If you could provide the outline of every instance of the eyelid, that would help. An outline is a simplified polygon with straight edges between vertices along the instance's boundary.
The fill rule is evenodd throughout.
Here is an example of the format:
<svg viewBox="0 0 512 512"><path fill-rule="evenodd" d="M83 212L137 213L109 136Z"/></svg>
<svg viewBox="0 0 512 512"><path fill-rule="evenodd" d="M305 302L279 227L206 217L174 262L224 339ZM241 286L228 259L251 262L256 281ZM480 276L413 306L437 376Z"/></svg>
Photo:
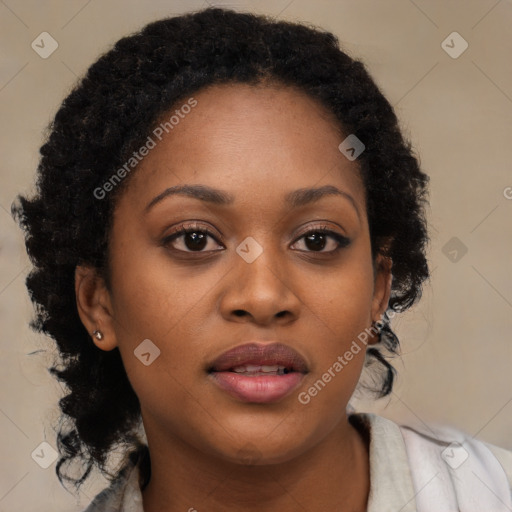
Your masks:
<svg viewBox="0 0 512 512"><path fill-rule="evenodd" d="M214 237L214 234L210 228L205 225L201 225L198 221L185 221L180 223L172 229L171 233L168 234L167 237L180 233L188 231L188 232L193 231L198 231L205 232Z"/></svg>
<svg viewBox="0 0 512 512"><path fill-rule="evenodd" d="M340 237L347 238L346 236L336 231L327 224L326 225L325 221L320 224L311 226L311 224L295 238L295 241L305 236L312 232L322 232L328 234L336 235Z"/></svg>

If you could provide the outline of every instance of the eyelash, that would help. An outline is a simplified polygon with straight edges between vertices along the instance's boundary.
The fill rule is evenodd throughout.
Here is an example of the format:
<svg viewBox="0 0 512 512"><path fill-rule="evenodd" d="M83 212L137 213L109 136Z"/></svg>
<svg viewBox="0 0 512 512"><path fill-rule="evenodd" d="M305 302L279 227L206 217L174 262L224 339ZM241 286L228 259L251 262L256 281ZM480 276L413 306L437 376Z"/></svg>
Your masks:
<svg viewBox="0 0 512 512"><path fill-rule="evenodd" d="M340 249L345 248L351 243L350 239L334 231L330 230L326 225L313 228L304 233L293 242L293 244L306 237L311 234L321 234L328 235L336 241L338 245L336 248L330 251L300 251L302 252L322 254L327 254L331 255L337 253ZM212 238L218 243L220 243L212 232L206 228L195 224L181 224L174 232L167 236L162 241L162 245L166 247L173 241L181 236L195 232L203 233ZM210 252L218 252L216 251L184 251L180 249L173 249L180 252L195 254L204 254Z"/></svg>

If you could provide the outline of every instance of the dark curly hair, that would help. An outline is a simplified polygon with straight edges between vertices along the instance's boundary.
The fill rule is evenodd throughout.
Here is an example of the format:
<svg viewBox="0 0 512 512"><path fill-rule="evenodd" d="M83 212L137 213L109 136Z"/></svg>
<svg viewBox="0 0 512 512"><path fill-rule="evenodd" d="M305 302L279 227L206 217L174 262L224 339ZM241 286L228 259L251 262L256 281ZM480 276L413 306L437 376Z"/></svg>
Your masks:
<svg viewBox="0 0 512 512"><path fill-rule="evenodd" d="M422 172L410 144L401 133L395 113L361 62L341 51L337 37L318 28L220 8L207 9L153 22L135 34L122 38L93 64L63 102L49 128L37 171L37 193L32 199L19 195L11 207L13 215L24 231L27 251L34 267L25 281L36 311L30 327L54 339L59 350L49 371L67 386L69 393L60 399L61 416L57 438L60 455L56 470L60 482L66 479L78 489L95 465L109 480L119 475L109 473L107 460L116 447L130 448L130 461L140 461L145 484L150 480L149 450L136 431L140 424L140 404L127 377L118 349L106 352L95 347L77 312L74 285L75 268L80 264L94 265L109 287L108 248L113 209L129 178L102 200L93 193L140 147L165 113L193 93L213 84L242 83L255 85L270 82L303 90L331 112L345 134L354 134L367 146L357 160L366 190L366 200L373 259L380 253L392 259L392 292L386 313L406 311L422 295L422 282L430 276L424 250L428 240L424 208L426 203L428 176ZM399 341L389 325L390 317L385 313L379 343L367 351L366 366L375 367L377 398L391 393L395 371L388 359L398 353ZM74 479L63 470L78 461L82 476Z"/></svg>

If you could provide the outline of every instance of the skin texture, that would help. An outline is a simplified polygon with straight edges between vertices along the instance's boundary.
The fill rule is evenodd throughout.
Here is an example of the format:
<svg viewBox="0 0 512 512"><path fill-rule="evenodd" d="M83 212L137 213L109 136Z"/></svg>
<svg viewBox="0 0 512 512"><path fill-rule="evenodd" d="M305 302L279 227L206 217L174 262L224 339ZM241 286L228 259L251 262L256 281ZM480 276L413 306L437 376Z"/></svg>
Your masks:
<svg viewBox="0 0 512 512"><path fill-rule="evenodd" d="M78 266L76 274L77 303L81 319L89 332L100 329L105 339L92 341L102 350L119 349L130 381L139 399L151 456L152 477L143 494L145 512L189 510L229 511L366 510L369 487L368 447L359 432L348 422L345 409L359 379L364 362L364 348L305 406L296 398L322 376L372 322L378 320L388 304L391 281L391 263L385 259L372 260L363 184L356 161L348 161L337 148L345 137L328 111L300 90L281 86L234 85L212 86L194 95L198 104L141 162L116 205L109 249L112 288L108 289L92 268ZM306 361L309 371L298 389L277 403L267 404L244 403L218 389L206 372L207 365L228 349L253 340L278 341L292 346ZM147 205L167 188L185 184L201 184L225 190L234 196L233 204L220 206L184 196L167 197L146 211ZM344 196L329 195L295 210L284 204L284 195L296 189L332 185L353 197L353 203ZM161 241L183 223L213 232L201 253L191 251L183 235L166 245ZM338 244L328 235L323 250L305 242L304 233L323 226L350 239L349 245L329 254ZM162 352L150 366L144 366L133 352L144 339L150 339ZM252 264L240 257L235 249L250 235L264 250Z"/></svg>

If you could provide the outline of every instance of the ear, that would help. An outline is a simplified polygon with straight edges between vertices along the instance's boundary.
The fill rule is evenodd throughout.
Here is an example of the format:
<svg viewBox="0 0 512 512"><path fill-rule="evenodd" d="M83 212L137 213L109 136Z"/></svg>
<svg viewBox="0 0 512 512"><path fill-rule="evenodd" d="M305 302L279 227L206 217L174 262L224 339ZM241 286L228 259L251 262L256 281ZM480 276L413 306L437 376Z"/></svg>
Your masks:
<svg viewBox="0 0 512 512"><path fill-rule="evenodd" d="M384 313L388 307L391 292L392 278L392 260L379 253L374 264L374 290L371 313L373 322L377 322L381 321ZM375 338L374 342L378 342L378 337Z"/></svg>
<svg viewBox="0 0 512 512"><path fill-rule="evenodd" d="M98 348L108 351L113 349L117 346L117 342L115 334L113 311L110 295L103 278L99 276L97 269L93 267L78 265L75 270L75 293L78 313L83 324L92 337L92 340ZM103 339L99 340L91 334L98 329L103 335Z"/></svg>

